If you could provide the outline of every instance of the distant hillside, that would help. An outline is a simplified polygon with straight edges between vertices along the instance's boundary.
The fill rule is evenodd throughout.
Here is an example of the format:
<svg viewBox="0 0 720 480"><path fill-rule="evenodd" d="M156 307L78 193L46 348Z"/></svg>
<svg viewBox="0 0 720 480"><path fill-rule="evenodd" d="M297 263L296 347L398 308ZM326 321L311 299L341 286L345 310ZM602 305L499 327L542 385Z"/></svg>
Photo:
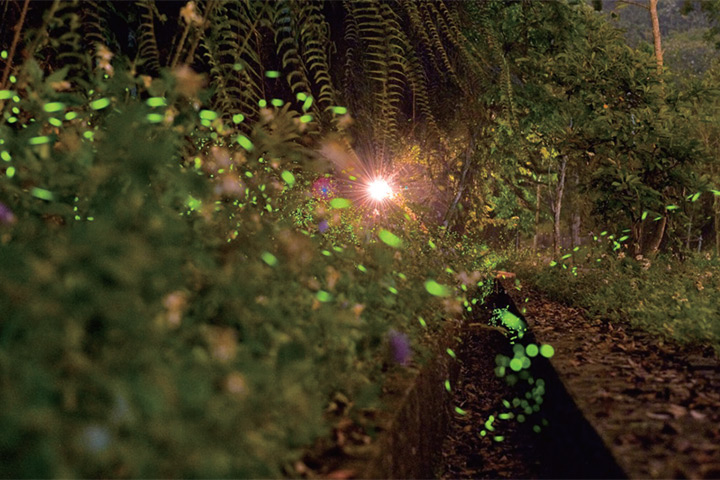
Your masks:
<svg viewBox="0 0 720 480"><path fill-rule="evenodd" d="M712 43L705 38L711 24L698 8L684 15L681 10L686 0L659 0L658 11L666 66L679 76L701 74L709 68L713 60L720 56ZM649 14L646 9L617 0L602 0L602 12L624 31L628 44L634 47L645 45L651 49L652 38ZM636 3L648 4L647 0L636 0Z"/></svg>

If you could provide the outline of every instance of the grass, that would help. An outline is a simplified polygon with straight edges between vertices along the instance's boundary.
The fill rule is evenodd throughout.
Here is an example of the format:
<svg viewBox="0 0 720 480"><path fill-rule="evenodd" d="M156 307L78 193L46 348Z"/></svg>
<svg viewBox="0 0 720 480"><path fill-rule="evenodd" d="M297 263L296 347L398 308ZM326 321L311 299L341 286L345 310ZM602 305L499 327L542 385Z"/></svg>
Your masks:
<svg viewBox="0 0 720 480"><path fill-rule="evenodd" d="M525 251L511 256L505 268L513 269L521 279L556 300L586 309L594 316L622 322L683 345L710 345L720 356L720 259L707 254L697 254L680 261L674 258L660 256L655 260L630 258L621 253L600 253L587 249L580 249L564 260L557 260L553 267L551 261Z"/></svg>

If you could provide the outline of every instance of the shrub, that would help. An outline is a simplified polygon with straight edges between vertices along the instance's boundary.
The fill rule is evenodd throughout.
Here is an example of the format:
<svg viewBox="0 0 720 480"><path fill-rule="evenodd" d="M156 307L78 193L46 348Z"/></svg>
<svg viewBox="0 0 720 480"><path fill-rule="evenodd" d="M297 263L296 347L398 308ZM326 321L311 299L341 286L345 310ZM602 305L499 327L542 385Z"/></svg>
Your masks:
<svg viewBox="0 0 720 480"><path fill-rule="evenodd" d="M340 391L359 407L376 406L382 370L392 367L392 355L387 355L388 336L404 335L419 359L429 334L472 302L470 295L481 274L464 273L465 265L490 270L495 261L439 232L419 234L407 218L393 229L398 242L382 241L380 226L361 227L362 212L349 210L326 218L312 208L298 227L285 213L300 209L317 174L308 168L316 157L296 140L304 133L298 114L287 108L264 111L263 119L243 133L223 122L222 115L201 108L200 98L184 98L174 86L179 80L166 73L148 86L123 71L98 84L90 96L58 92L33 68L34 76L10 94L18 97L3 108L19 110L16 123L0 125L3 160L0 194L0 311L0 476L125 477L276 477L319 436L329 432L323 413L333 395ZM316 228L323 219L338 227L324 235ZM349 239L346 232L362 230L368 234ZM440 290L426 287L431 280Z"/></svg>

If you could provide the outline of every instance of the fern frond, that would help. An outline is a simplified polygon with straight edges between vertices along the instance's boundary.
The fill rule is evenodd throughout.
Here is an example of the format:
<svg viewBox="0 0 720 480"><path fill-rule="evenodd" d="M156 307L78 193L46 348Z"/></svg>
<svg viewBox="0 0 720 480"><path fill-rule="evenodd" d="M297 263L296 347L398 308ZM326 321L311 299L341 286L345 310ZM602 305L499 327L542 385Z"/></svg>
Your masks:
<svg viewBox="0 0 720 480"><path fill-rule="evenodd" d="M48 16L46 27L47 41L43 42L44 47L35 53L46 61L42 62L50 71L61 68L67 68L67 74L65 78L76 88L84 89L87 84L92 59L85 50L82 39L80 4L79 0L57 2L54 9L49 10L52 16Z"/></svg>
<svg viewBox="0 0 720 480"><path fill-rule="evenodd" d="M115 8L112 2L108 2L93 0L85 0L81 5L81 18L83 37L83 43L88 51L95 51L96 46L100 44L104 45L114 51L119 50L119 46L109 25L108 20Z"/></svg>
<svg viewBox="0 0 720 480"><path fill-rule="evenodd" d="M281 66L286 75L287 82L293 94L312 92L308 71L300 53L299 32L298 17L296 11L298 3L287 0L281 0L277 2L273 18L274 38L276 49L276 53L281 60Z"/></svg>
<svg viewBox="0 0 720 480"><path fill-rule="evenodd" d="M211 27L209 33L203 37L202 41L210 68L210 73L215 90L214 105L226 114L243 113L246 117L254 116L258 111L258 101L264 97L264 70L260 56L263 45L259 29L262 22L272 23L272 11L270 2L242 0L220 2L210 18Z"/></svg>
<svg viewBox="0 0 720 480"><path fill-rule="evenodd" d="M157 10L154 0L138 0L136 3L140 10L140 23L139 27L140 31L138 42L139 52L138 65L142 65L147 73L151 75L158 75L160 68L160 56L155 29L155 18L157 14Z"/></svg>
<svg viewBox="0 0 720 480"><path fill-rule="evenodd" d="M312 75L313 81L319 105L326 112L331 106L336 104L335 91L330 74L330 62L327 50L329 43L328 25L323 16L318 4L311 2L301 2L298 11L298 24L302 26L300 30L300 37L302 41L302 56L308 72Z"/></svg>

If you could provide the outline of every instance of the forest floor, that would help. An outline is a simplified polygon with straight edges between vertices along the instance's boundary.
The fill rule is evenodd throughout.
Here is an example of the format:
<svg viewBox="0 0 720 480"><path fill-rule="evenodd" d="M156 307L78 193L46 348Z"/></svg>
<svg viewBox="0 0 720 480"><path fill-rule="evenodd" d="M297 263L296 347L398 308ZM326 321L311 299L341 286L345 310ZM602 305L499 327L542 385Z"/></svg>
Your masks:
<svg viewBox="0 0 720 480"><path fill-rule="evenodd" d="M523 290L523 298L528 298L526 318L538 342L551 344L556 351L551 363L572 400L554 400L577 405L585 418L599 435L619 465L630 478L720 478L720 363L711 348L683 348L665 343L649 334L588 316L581 310L549 300L539 292ZM567 449L573 445L549 437L567 436L571 432L552 423L574 422L572 415L550 414L551 426L539 435L531 431L528 424L509 422L503 425L505 440L499 443L478 435L486 419L499 400L513 394L503 380L492 377L493 359L482 353L483 347L470 335L463 352L460 383L455 393L455 402L468 412L467 416L457 417L446 440L443 455L446 468L444 478L534 478L611 477L596 469L604 467L591 461L583 467L584 459ZM570 411L570 405L555 405L554 412ZM520 304L516 290L509 290L516 303ZM580 451L579 456L592 454Z"/></svg>

